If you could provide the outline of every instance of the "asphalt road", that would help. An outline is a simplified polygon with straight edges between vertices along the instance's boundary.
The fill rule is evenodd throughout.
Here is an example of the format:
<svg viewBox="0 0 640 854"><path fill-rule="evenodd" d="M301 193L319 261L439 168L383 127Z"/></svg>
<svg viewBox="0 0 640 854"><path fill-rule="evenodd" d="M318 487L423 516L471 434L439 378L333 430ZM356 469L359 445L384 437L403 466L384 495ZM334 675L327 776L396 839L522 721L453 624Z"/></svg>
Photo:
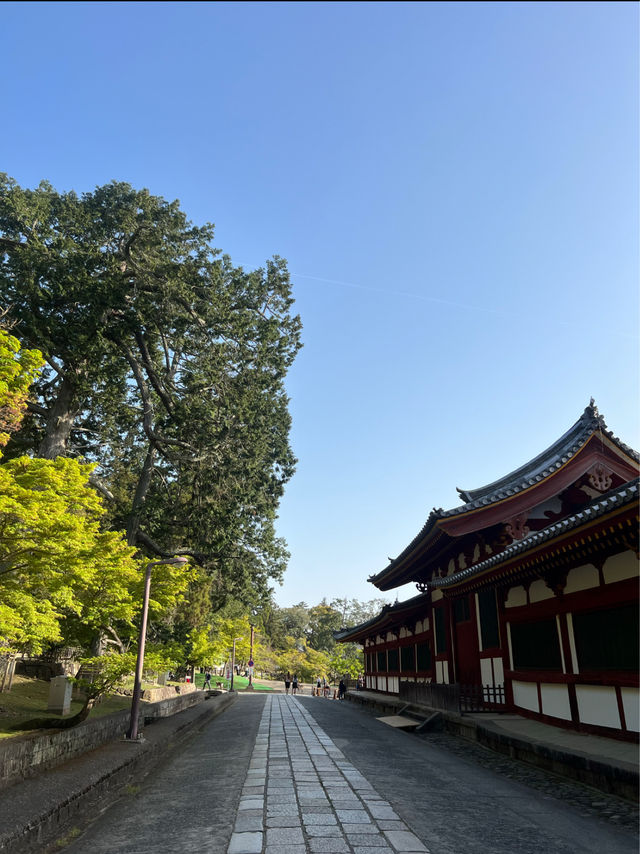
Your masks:
<svg viewBox="0 0 640 854"><path fill-rule="evenodd" d="M449 751L439 739L421 738L388 728L369 713L349 703L302 696L298 698L241 694L237 702L186 742L137 787L129 787L117 802L94 820L65 850L67 854L154 854L185 852L192 854L227 854L230 842L235 854L243 854L243 845L250 854L301 854L305 852L374 852L418 850L419 842L432 854L637 854L637 836L555 796L553 777L546 789L535 789L473 761L472 751ZM375 816L372 803L382 812L392 810L410 833L385 836L385 822L379 821L365 848L358 827L340 824L338 805L331 800L337 791L338 770L353 767L342 784ZM237 833L262 827L262 814L254 798L261 798L260 773L269 779L264 798L277 781L280 822L267 823L266 833ZM310 802L312 784L326 805L308 808L318 819L306 824L304 801ZM311 826L330 817L334 826L322 836ZM323 738L322 747L309 748L306 733ZM326 750L313 784L314 754ZM403 846L392 841L412 836L418 844ZM291 779L281 785L276 775L284 775L285 762ZM289 800L294 804L296 820L287 820ZM278 726L286 738L273 730L276 713ZM299 818L296 797L303 815Z"/></svg>

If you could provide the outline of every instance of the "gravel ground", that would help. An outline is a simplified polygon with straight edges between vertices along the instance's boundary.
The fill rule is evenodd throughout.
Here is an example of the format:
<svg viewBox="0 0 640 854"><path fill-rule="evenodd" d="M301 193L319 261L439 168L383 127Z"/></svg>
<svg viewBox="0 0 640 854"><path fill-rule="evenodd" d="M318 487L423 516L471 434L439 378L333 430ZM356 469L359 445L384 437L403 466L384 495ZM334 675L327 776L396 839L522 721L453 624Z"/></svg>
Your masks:
<svg viewBox="0 0 640 854"><path fill-rule="evenodd" d="M491 770L503 776L528 786L564 802L569 803L580 810L581 814L593 816L630 831L637 832L639 824L640 813L637 805L622 799L527 764L521 761L507 757L481 745L448 733L430 733L412 736L452 753L464 760Z"/></svg>

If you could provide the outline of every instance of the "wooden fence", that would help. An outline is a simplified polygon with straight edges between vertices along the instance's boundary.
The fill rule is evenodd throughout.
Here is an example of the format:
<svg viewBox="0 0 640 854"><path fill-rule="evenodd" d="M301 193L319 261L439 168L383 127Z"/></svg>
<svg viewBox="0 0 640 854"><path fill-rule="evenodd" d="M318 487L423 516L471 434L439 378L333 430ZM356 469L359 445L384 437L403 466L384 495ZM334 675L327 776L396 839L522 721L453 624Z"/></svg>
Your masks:
<svg viewBox="0 0 640 854"><path fill-rule="evenodd" d="M408 703L423 705L436 710L456 713L471 712L504 711L505 703L504 685L494 686L424 683L402 681L399 685L399 698Z"/></svg>

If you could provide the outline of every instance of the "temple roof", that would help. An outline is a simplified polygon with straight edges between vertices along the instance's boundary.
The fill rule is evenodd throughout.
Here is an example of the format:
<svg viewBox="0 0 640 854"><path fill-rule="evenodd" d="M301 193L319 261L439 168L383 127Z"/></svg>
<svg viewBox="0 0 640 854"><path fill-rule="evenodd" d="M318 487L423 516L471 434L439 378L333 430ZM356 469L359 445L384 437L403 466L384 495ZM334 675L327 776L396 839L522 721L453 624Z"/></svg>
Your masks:
<svg viewBox="0 0 640 854"><path fill-rule="evenodd" d="M488 485L474 490L457 490L465 504L448 511L442 511L442 517L461 513L496 502L532 486L551 474L574 456L592 435L599 431L628 455L637 461L640 457L637 452L623 443L609 431L592 398L590 402L576 423L562 436L548 448L526 464Z"/></svg>
<svg viewBox="0 0 640 854"><path fill-rule="evenodd" d="M427 583L430 589L454 586L499 565L514 557L555 538L570 530L597 519L614 510L638 503L640 478L637 478L601 496L577 512L539 531L531 533L525 538L514 542L503 551L479 563L444 578L433 579Z"/></svg>
<svg viewBox="0 0 640 854"><path fill-rule="evenodd" d="M407 617L414 612L420 612L430 600L430 594L421 593L407 600L384 606L376 616L365 622L354 627L345 628L333 633L336 640L342 642L348 641L382 631L391 626L397 625L398 619L403 615Z"/></svg>
<svg viewBox="0 0 640 854"><path fill-rule="evenodd" d="M486 508L505 502L547 481L577 455L594 435L599 435L604 443L605 439L636 465L640 462L640 454L625 444L608 429L592 398L578 421L547 449L525 464L494 482L475 490L456 490L466 503L448 510L433 508L422 529L406 548L381 571L369 577L368 581L382 589L388 589L406 582L404 576L407 566L418 552L423 554L428 545L432 545L438 537L447 536L447 530L456 518L466 514L475 515Z"/></svg>
<svg viewBox="0 0 640 854"><path fill-rule="evenodd" d="M398 618L420 610L430 601L431 589L453 587L468 580L473 577L494 569L502 563L527 552L574 529L603 517L615 510L623 510L627 507L638 504L640 489L640 477L625 484L596 499L579 511L555 523L540 531L529 534L525 539L514 542L503 551L479 563L446 577L433 579L427 583L428 591L401 602L385 606L377 616L357 626L335 632L334 637L338 641L356 640L398 625Z"/></svg>

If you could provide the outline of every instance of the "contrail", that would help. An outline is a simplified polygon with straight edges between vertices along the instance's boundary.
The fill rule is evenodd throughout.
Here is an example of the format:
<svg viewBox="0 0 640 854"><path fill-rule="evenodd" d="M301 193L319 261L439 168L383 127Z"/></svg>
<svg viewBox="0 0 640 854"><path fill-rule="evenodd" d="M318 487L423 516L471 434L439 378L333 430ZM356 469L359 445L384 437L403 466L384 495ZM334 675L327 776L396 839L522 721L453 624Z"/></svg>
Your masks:
<svg viewBox="0 0 640 854"><path fill-rule="evenodd" d="M469 304L406 291L392 291L388 289L353 282L322 277L290 271L291 280L300 279L307 279L312 281L323 282L349 288L383 294L387 296L397 296L429 303L442 305L467 311L478 312L499 316L522 319L521 313L486 306ZM544 322L567 327L577 327L576 323L556 317L546 318ZM634 341L638 339L638 335L618 329L605 331L618 337L626 338Z"/></svg>
<svg viewBox="0 0 640 854"><path fill-rule="evenodd" d="M291 272L292 277L307 279L335 284L362 290L372 291L390 296L404 296L426 302L436 303L453 307L474 311L482 311L486 313L499 314L505 314L505 312L485 306L476 306L424 295L413 292L399 291L391 291L387 289L381 288L340 280L331 279L304 274Z"/></svg>

